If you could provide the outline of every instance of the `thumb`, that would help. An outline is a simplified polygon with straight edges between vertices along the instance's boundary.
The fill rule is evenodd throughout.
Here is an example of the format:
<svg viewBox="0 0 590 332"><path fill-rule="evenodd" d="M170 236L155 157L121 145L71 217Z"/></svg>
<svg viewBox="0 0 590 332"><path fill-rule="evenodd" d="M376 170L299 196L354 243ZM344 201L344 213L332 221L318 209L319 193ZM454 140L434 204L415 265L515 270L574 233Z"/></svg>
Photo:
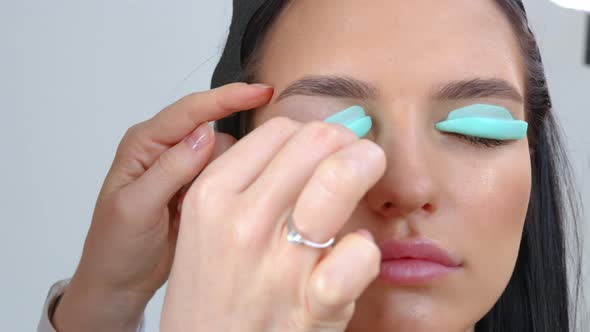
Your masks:
<svg viewBox="0 0 590 332"><path fill-rule="evenodd" d="M135 211L141 211L147 215L159 215L161 211L182 186L194 179L209 162L216 147L216 136L208 122L204 122L200 125L190 134L174 146L160 155L150 168L135 181L123 188L121 194L132 199ZM226 143L228 138L223 138Z"/></svg>
<svg viewBox="0 0 590 332"><path fill-rule="evenodd" d="M344 236L338 243L316 267L310 278L307 294L307 303L313 326L335 326L339 324L347 325L354 313L355 302L362 293L377 276L379 272L381 256L380 252L369 232L364 229Z"/></svg>

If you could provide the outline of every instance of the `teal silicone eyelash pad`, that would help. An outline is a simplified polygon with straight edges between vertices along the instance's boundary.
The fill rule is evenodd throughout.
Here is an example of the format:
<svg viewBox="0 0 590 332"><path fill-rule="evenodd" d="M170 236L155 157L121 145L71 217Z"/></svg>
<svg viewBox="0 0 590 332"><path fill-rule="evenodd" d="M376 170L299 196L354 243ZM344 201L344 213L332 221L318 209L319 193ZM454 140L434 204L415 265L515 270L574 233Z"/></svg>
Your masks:
<svg viewBox="0 0 590 332"><path fill-rule="evenodd" d="M455 110L449 113L447 120L437 123L434 127L444 132L449 132L490 139L505 140L518 140L525 137L528 129L528 123L520 120L515 120L506 108L494 105L479 104L475 104Z"/></svg>
<svg viewBox="0 0 590 332"><path fill-rule="evenodd" d="M350 129L360 138L364 137L368 133L372 126L372 121L371 117L367 116L363 108L355 105L333 115L325 119L324 122L329 123L335 123L343 125Z"/></svg>

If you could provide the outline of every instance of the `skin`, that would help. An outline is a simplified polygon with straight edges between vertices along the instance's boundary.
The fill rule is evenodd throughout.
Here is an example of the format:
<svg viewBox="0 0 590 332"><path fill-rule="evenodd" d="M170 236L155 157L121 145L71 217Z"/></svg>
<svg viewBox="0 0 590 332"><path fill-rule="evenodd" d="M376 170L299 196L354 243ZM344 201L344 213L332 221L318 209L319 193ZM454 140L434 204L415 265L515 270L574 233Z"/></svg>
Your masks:
<svg viewBox="0 0 590 332"><path fill-rule="evenodd" d="M478 102L505 106L516 119L524 119L523 105L512 98L493 97L452 100L430 98L430 89L451 80L494 77L509 82L523 96L523 70L515 38L503 14L489 1L453 0L444 1L336 0L299 0L286 10L262 46L260 79L275 89L235 84L185 97L150 119L131 127L123 138L100 193L78 268L52 319L57 331L135 331L145 305L170 274L160 330L255 331L329 332L352 331L467 331L489 310L505 288L514 267L529 199L531 176L527 139L496 147L475 146L458 137L438 132L433 126L455 108ZM430 238L460 260L461 268L448 276L420 285L392 285L376 280L381 256L375 244L387 239L407 239ZM380 94L369 101L296 95L275 102L289 83L309 74L342 74L373 83ZM256 107L253 132L238 142L212 131L194 132L200 124ZM344 127L316 122L354 103L363 106L373 118L374 126L367 138L360 140ZM324 251L287 243L283 220L294 203L293 217L299 231L319 243L337 234L337 245ZM175 208L177 201L183 201L180 215Z"/></svg>
<svg viewBox="0 0 590 332"><path fill-rule="evenodd" d="M515 265L531 189L531 167L527 138L498 147L475 146L460 138L437 131L434 124L443 121L452 110L475 103L488 103L506 107L516 119L525 120L523 103L508 98L491 97L456 100L436 100L428 95L432 89L451 80L482 78L499 78L513 85L520 94L524 95L524 72L516 39L505 15L490 1L453 0L443 1L401 1L379 0L366 1L344 0L297 0L285 10L270 31L260 50L259 80L274 85L275 93L271 102L253 113L253 128L257 128L273 117L284 116L304 123L322 119L352 105L361 105L373 118L373 127L367 138L383 148L387 165L384 175L363 196L347 223L338 232L338 238L359 228L368 229L377 241L421 237L429 238L460 259L462 266L460 271L421 285L392 285L375 279L356 301L356 309L346 331L473 331L474 324L490 310L505 288ZM342 74L372 83L379 89L379 97L372 100L296 95L275 102L279 93L295 80L306 75ZM354 273L356 265L351 261L345 270ZM302 212L298 220L312 217Z"/></svg>

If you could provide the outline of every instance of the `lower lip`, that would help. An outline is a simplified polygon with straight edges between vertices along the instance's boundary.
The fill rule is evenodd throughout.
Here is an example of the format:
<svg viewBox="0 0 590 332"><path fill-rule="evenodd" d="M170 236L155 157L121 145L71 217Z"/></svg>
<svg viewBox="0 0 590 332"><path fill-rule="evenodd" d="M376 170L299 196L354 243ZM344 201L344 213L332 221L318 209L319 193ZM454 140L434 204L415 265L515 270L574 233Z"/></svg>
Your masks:
<svg viewBox="0 0 590 332"><path fill-rule="evenodd" d="M390 283L406 285L425 283L449 274L458 270L460 267L451 267L431 261L418 259L395 259L381 262L379 277L380 280Z"/></svg>

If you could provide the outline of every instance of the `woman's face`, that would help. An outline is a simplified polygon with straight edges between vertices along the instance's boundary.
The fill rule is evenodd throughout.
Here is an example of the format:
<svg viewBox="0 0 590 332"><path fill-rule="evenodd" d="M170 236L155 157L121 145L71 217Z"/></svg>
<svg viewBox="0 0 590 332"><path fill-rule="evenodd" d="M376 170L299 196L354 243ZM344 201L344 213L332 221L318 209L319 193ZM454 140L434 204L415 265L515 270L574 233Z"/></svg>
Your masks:
<svg viewBox="0 0 590 332"><path fill-rule="evenodd" d="M500 105L508 109L515 119L525 120L523 103L518 97L524 95L523 68L516 39L506 17L493 1L451 0L442 1L344 0L297 0L285 9L267 36L262 47L259 80L275 86L275 94L270 103L253 114L253 128L273 117L284 116L303 122L319 120L353 105L361 105L373 119L373 127L366 137L382 147L387 157L386 173L360 202L355 212L339 236L362 227L370 230L378 242L390 239L430 239L460 260L462 266L454 272L425 282L401 284L375 280L357 301L355 313L347 331L467 331L490 310L505 288L515 265L531 189L531 169L527 138L494 147L473 144L462 138L438 131L435 124L446 119L450 111L476 103ZM279 95L299 79L315 75L344 76L374 86L373 96L357 99L324 81L325 89L311 89L305 83L277 102Z"/></svg>

